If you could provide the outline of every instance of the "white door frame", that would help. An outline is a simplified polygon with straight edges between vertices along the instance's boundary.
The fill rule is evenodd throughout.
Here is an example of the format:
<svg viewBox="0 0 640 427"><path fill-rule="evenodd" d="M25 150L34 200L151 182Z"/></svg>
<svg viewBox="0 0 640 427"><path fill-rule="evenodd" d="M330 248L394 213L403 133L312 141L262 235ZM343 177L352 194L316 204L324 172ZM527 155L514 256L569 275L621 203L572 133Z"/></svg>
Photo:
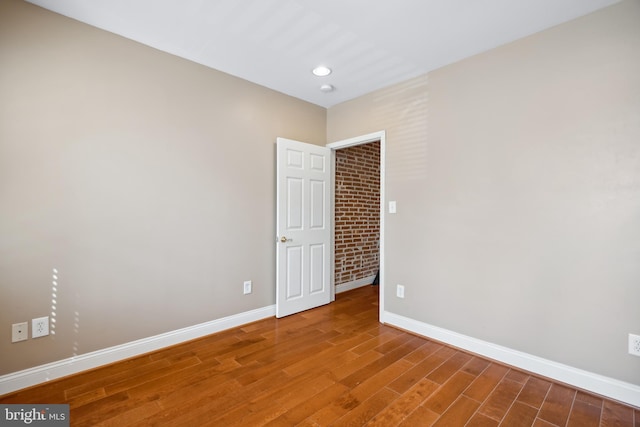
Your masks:
<svg viewBox="0 0 640 427"><path fill-rule="evenodd" d="M331 288L331 301L335 300L335 211L335 151L339 149L355 146L377 141L380 141L380 219L379 274L379 306L380 322L384 323L383 319L384 307L384 284L385 234L385 196L386 132L383 131L376 132L339 141L327 144L326 147L331 148L331 171L333 184L333 188L331 192L331 211L334 216L332 223L331 244L330 252L331 262L330 282Z"/></svg>

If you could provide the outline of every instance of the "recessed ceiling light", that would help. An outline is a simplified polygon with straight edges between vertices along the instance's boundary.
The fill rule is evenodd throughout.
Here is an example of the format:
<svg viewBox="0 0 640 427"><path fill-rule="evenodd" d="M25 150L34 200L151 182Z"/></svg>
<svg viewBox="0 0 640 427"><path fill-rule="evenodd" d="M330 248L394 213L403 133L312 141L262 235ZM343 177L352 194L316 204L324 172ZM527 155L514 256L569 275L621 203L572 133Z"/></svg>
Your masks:
<svg viewBox="0 0 640 427"><path fill-rule="evenodd" d="M323 92L330 92L334 90L336 88L332 85L328 84L322 84L324 85L320 86L320 90Z"/></svg>
<svg viewBox="0 0 640 427"><path fill-rule="evenodd" d="M331 74L332 70L329 68L325 66L318 66L312 70L313 74L320 77L323 77L328 75Z"/></svg>

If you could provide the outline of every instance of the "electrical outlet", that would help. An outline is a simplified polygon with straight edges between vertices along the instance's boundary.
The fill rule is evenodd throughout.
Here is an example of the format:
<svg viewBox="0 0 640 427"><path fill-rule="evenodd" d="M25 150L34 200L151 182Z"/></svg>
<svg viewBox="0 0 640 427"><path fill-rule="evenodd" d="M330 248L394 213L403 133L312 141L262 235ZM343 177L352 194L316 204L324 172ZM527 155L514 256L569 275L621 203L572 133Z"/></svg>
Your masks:
<svg viewBox="0 0 640 427"><path fill-rule="evenodd" d="M252 293L252 281L250 280L248 281L244 281L243 293L246 295Z"/></svg>
<svg viewBox="0 0 640 427"><path fill-rule="evenodd" d="M21 323L12 324L12 343L28 340L28 322L19 322Z"/></svg>
<svg viewBox="0 0 640 427"><path fill-rule="evenodd" d="M636 356L640 356L640 335L629 334L628 350L629 354L635 355Z"/></svg>
<svg viewBox="0 0 640 427"><path fill-rule="evenodd" d="M399 298L404 298L404 293L405 289L403 285L398 284L397 286L396 295Z"/></svg>
<svg viewBox="0 0 640 427"><path fill-rule="evenodd" d="M35 338L49 335L49 316L44 317L32 319L32 338Z"/></svg>

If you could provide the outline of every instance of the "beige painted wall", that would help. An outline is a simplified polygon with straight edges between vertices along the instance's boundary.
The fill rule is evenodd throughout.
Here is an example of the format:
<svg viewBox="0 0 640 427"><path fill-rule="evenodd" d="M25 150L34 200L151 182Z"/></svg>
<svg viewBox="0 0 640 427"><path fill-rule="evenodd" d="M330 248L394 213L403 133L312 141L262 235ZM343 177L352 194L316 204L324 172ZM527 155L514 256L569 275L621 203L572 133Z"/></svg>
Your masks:
<svg viewBox="0 0 640 427"><path fill-rule="evenodd" d="M328 138L330 142L381 130L387 130L387 200L398 200L398 214L386 216L386 310L473 337L603 375L640 385L640 358L627 354L627 333L640 334L640 36L640 1L628 0L607 9L476 56L412 80L328 109ZM395 298L395 284L405 285L406 299Z"/></svg>
<svg viewBox="0 0 640 427"><path fill-rule="evenodd" d="M279 136L321 144L326 142L326 110L63 17L17 0L0 0L0 375L273 304L275 303L275 253L275 138ZM52 313L52 268L59 269L55 336L10 344L10 324ZM253 279L254 294L242 296L242 280Z"/></svg>

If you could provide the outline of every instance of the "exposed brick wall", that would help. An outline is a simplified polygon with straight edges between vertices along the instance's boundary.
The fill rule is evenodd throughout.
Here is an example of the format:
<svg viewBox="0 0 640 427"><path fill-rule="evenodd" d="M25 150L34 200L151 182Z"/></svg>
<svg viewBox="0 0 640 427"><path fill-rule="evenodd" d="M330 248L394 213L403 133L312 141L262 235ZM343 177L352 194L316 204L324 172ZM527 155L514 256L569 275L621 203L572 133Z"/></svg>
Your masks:
<svg viewBox="0 0 640 427"><path fill-rule="evenodd" d="M375 275L379 268L380 201L380 142L373 142L336 151L335 228L335 284L337 285Z"/></svg>

